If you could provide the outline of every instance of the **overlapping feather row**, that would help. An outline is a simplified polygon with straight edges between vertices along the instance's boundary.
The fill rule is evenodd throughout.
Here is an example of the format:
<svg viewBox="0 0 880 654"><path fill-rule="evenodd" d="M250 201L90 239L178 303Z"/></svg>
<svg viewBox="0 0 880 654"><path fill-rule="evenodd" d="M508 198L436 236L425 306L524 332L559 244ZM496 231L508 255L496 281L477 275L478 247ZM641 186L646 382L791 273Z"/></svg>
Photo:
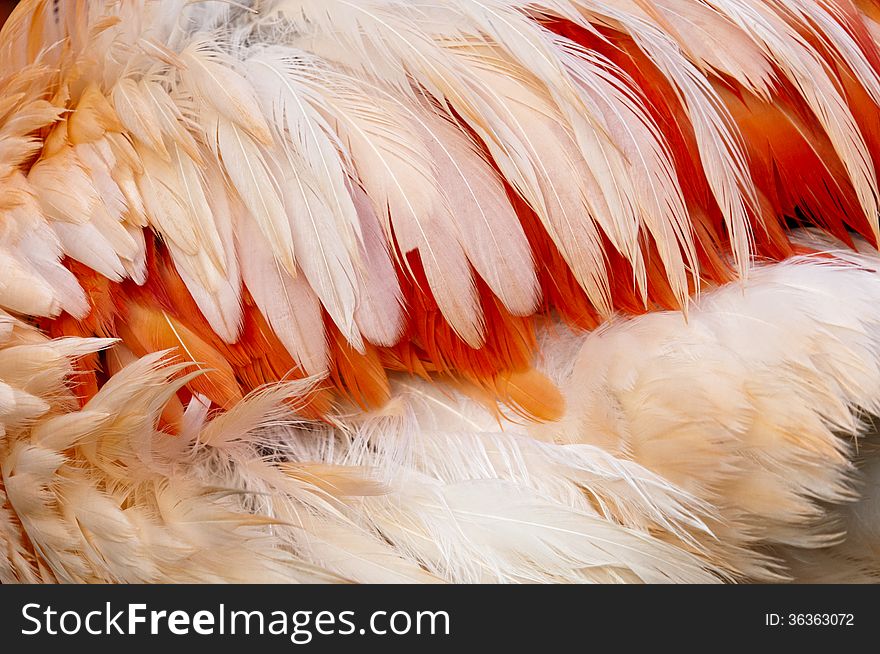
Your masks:
<svg viewBox="0 0 880 654"><path fill-rule="evenodd" d="M312 382L293 382L263 389L224 413L211 412L205 396L192 397L177 436L156 428L164 405L197 372L162 353L131 362L117 373L81 410L67 384L76 376L70 360L111 344L104 340L48 339L9 315L2 318L0 479L1 581L107 581L612 582L705 582L734 579L781 580L791 574L783 559L817 548L828 559L822 573L851 581L877 577L875 522L850 521L847 549L828 548L843 537L825 507L854 500L852 444L834 433L861 434L859 411L878 412L876 390L880 385L880 277L877 257L839 253L836 263L814 257L754 270L747 289L733 286L706 294L686 324L679 313L664 312L612 324L587 337L558 326L545 333L545 368L563 388L570 408L558 423L539 425L504 420L447 386L401 376L395 380L392 400L382 410L335 415L329 425L295 417ZM846 311L826 303L845 288Z"/></svg>
<svg viewBox="0 0 880 654"><path fill-rule="evenodd" d="M0 32L0 542L0 581L659 581L776 580L798 573L802 552L818 548L859 578L876 576L876 530L859 530L860 507L844 523L858 533L841 548L826 506L854 499L851 437L862 434L861 413L878 413L880 326L877 257L866 253L879 239L877 165L880 160L880 6L873 0L451 0L429 4L397 0L106 0L25 0ZM837 239L789 232L792 221L811 223Z"/></svg>
<svg viewBox="0 0 880 654"><path fill-rule="evenodd" d="M475 381L523 366L523 355L496 356L494 367L468 353L500 340L497 350L518 350L509 342L532 338L529 315L555 308L583 327L616 310L681 305L707 281L724 281L756 254L777 257L791 253L778 221L797 207L843 238L845 224L876 239L879 207L874 159L879 143L862 110L879 99L876 7L842 0L788 4L771 0L555 1L453 0L430 7L398 0L271 0L238 5L221 2L140 1L55 4L34 0L18 11L4 29L3 203L13 208L3 226L1 306L35 316L85 318L100 302L128 305L127 291L111 290L104 299L57 263L65 256L112 282L148 283L155 234L207 325L175 315L212 347L203 330L232 345L253 329L268 330L304 375L336 371L347 389L372 382L337 369L339 358L379 356L383 367L453 371ZM156 349L147 337L122 337L140 354ZM777 142L771 132L790 128L801 132L798 142ZM111 323L104 333L87 323L83 333L121 336ZM762 122L768 150L749 132ZM813 187L791 180L796 163ZM26 284L38 290L28 299L19 290ZM433 328L447 335L432 344Z"/></svg>

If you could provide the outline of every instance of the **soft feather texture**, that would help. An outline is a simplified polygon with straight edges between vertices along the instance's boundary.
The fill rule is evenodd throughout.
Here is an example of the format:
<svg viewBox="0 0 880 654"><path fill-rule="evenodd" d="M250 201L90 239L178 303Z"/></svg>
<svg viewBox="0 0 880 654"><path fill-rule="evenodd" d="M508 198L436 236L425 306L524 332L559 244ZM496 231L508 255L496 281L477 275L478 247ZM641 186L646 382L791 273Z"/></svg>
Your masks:
<svg viewBox="0 0 880 654"><path fill-rule="evenodd" d="M131 302L153 304L199 336L244 377L266 382L327 372L343 396L369 383L368 397L385 397L385 370L450 374L494 393L498 377L529 368L538 316L557 311L579 327L593 327L618 311L687 307L691 294L747 271L751 256L789 257L793 248L779 221L799 212L845 241L848 227L876 239L878 191L874 160L880 152L871 121L880 99L880 55L871 37L878 13L845 0L788 5L774 0L541 0L448 0L428 7L399 0L272 0L256 3L156 1L52 3L28 0L4 26L0 115L3 207L17 207L0 235L0 259L8 281L0 289L0 306L29 315L55 317L63 312L83 322L77 333L127 338L113 317ZM99 297L89 290L88 274L66 272L62 260L76 260L111 282ZM295 369L278 373L254 362L284 348ZM29 300L19 290L27 283L37 290ZM88 316L107 317L95 331ZM260 385L239 381L243 393Z"/></svg>
<svg viewBox="0 0 880 654"><path fill-rule="evenodd" d="M827 507L855 499L851 437L861 432L860 415L878 411L877 258L866 253L878 240L880 10L875 0L448 0L431 4L394 0L257 0L241 2L25 0L0 31L0 312L0 530L9 556L0 566L1 580L117 581L270 580L439 581L647 581L776 580L805 574L798 564L809 550L866 576L873 570L848 547L875 539L858 525L872 505L830 518ZM822 253L841 244L817 233L791 234L792 219L813 225L863 253ZM855 539L839 544L841 524L854 527Z"/></svg>
<svg viewBox="0 0 880 654"><path fill-rule="evenodd" d="M206 398L193 395L177 437L156 430L159 413L175 391L200 372L161 353L125 364L81 409L63 382L74 374L70 359L114 344L86 339L49 340L14 318L2 317L0 396L4 434L0 444L4 520L1 581L261 581L646 582L784 579L799 566L774 555L773 546L822 549L844 536L823 507L849 502L856 496L851 459L863 411L876 412L880 375L880 258L835 250L832 257L812 256L752 269L748 281L705 293L685 321L679 313L665 312L614 322L586 337L554 324L541 334L542 369L564 389L568 407L559 421L538 425L500 416L449 385L403 377L394 380L390 402L368 413L339 408L326 424L295 417L313 382L292 382L260 390L225 413L208 415ZM870 517L852 538L871 539L875 523ZM853 509L851 530L873 509ZM801 240L823 248L829 243L807 234Z"/></svg>

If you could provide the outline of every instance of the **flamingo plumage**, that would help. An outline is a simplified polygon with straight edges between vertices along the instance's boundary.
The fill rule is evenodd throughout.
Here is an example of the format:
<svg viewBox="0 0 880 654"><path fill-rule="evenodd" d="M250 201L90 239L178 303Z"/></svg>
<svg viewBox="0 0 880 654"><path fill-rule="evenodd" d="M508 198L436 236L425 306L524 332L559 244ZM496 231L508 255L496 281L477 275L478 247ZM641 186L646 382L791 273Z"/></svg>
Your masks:
<svg viewBox="0 0 880 654"><path fill-rule="evenodd" d="M876 579L880 575L879 486L869 417L880 414L880 121L880 5L874 0L453 0L424 4L398 0L69 0L24 0L0 31L0 541L0 581L43 582L682 582Z"/></svg>

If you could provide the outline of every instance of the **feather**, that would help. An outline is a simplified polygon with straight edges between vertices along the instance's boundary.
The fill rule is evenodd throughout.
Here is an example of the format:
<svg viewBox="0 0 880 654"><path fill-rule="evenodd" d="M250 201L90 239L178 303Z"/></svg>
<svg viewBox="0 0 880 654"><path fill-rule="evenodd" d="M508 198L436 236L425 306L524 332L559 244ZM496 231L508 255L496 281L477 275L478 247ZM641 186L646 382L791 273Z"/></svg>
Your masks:
<svg viewBox="0 0 880 654"><path fill-rule="evenodd" d="M745 269L749 252L750 227L749 214L757 213L757 197L741 142L730 117L717 95L702 75L684 56L674 39L651 21L645 20L640 11L624 3L623 9L612 2L600 2L577 0L574 4L584 15L603 23L622 26L674 87L690 120L707 180L732 236L732 251L740 271ZM595 29L582 17L577 23L588 30Z"/></svg>
<svg viewBox="0 0 880 654"><path fill-rule="evenodd" d="M371 342L377 345L390 346L396 344L401 337L405 321L402 295L389 249L378 218L365 192L358 186L352 186L350 190L357 213L364 242L364 249L361 268L357 277L360 301L355 311L355 321L362 334Z"/></svg>
<svg viewBox="0 0 880 654"><path fill-rule="evenodd" d="M130 78L123 78L116 83L111 92L111 96L116 112L123 127L129 131L134 137L166 159L168 155L161 137L160 123L150 96L145 94L143 88L139 86L137 82Z"/></svg>
<svg viewBox="0 0 880 654"><path fill-rule="evenodd" d="M360 226L354 206L346 189L344 172L335 135L313 105L315 95L299 80L293 53L279 49L266 49L248 58L247 64L267 115L272 116L276 139L283 153L275 160L296 251L310 254L300 258L299 265L325 309L350 343L361 350L360 334L354 323L354 311L358 302L356 272L359 261Z"/></svg>
<svg viewBox="0 0 880 654"><path fill-rule="evenodd" d="M880 227L878 221L878 189L876 176L866 144L830 70L819 54L771 8L738 0L711 0L710 5L722 12L749 34L800 93L826 132L845 168L875 237L880 237Z"/></svg>
<svg viewBox="0 0 880 654"><path fill-rule="evenodd" d="M302 275L292 276L271 256L271 249L255 222L248 217L240 216L236 226L236 236L241 264L242 277L257 306L281 342L297 363L309 374L320 374L326 372L328 366L327 347L321 315L320 303Z"/></svg>
<svg viewBox="0 0 880 654"><path fill-rule="evenodd" d="M233 370L227 361L208 343L197 334L179 321L165 312L140 305L132 302L127 308L129 319L124 327L119 330L124 342L136 352L142 356L148 353L175 349L182 360L190 362L198 369L207 371L204 376L193 381L193 388L208 397L219 406L230 407L241 398L241 392Z"/></svg>
<svg viewBox="0 0 880 654"><path fill-rule="evenodd" d="M434 173L444 194L466 255L476 271L510 311L515 315L529 315L535 311L539 298L539 291L528 242L500 181L473 144L445 118L435 116L429 109L416 115L416 131L420 133L434 162Z"/></svg>
<svg viewBox="0 0 880 654"><path fill-rule="evenodd" d="M45 158L35 164L28 173L28 179L41 203L44 211L49 219L76 224L86 222L91 214L93 206L98 202L95 190L73 148L67 148L51 157Z"/></svg>
<svg viewBox="0 0 880 654"><path fill-rule="evenodd" d="M458 235L448 202L441 191L433 174L429 151L412 125L412 118L401 104L393 102L385 96L374 97L375 108L368 108L357 101L356 96L346 94L335 102L342 109L337 115L353 158L357 163L359 178L388 234L392 231L402 254L417 250L431 290L444 317L462 339L475 349L483 343L483 319L468 261Z"/></svg>
<svg viewBox="0 0 880 654"><path fill-rule="evenodd" d="M235 70L233 60L227 55L212 47L209 37L205 34L194 36L186 48L179 55L185 67L181 72L182 81L200 106L213 109L236 128L244 131L258 143L268 145L272 143L271 133L256 98L252 85Z"/></svg>
<svg viewBox="0 0 880 654"><path fill-rule="evenodd" d="M252 139L234 124L218 116L212 128L217 138L210 143L222 160L225 171L245 206L256 221L276 258L289 274L296 275L296 267L293 237L281 194L280 181L273 173L267 162L266 156Z"/></svg>

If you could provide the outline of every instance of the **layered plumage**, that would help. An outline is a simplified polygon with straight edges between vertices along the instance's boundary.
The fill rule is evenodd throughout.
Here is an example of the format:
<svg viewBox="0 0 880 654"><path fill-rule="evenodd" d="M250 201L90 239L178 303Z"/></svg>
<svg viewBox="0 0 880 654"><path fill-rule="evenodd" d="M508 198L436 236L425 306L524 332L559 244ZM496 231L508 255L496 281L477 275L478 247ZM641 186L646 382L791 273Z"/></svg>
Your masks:
<svg viewBox="0 0 880 654"><path fill-rule="evenodd" d="M0 378L8 390L0 452L8 550L2 580L209 580L694 581L786 578L801 550L827 547L840 533L824 506L857 499L851 456L862 413L878 410L878 259L870 253L880 235L877 165L880 160L880 8L871 0L539 0L447 0L429 5L398 0L100 1L26 0L0 32L0 305L6 314ZM788 232L798 222L827 233ZM878 572L860 561L858 575Z"/></svg>
<svg viewBox="0 0 880 654"><path fill-rule="evenodd" d="M836 434L862 434L861 412L877 412L880 381L880 258L837 252L838 262L812 256L754 270L745 288L733 285L705 295L685 322L680 313L662 312L615 323L584 337L558 324L541 333L546 370L566 396L567 408L560 421L539 425L499 416L452 388L397 374L386 406L370 412L338 413L329 424L294 417L308 386L299 381L270 387L216 415L203 395L192 396L175 435L157 429L166 401L198 372L159 353L128 364L80 409L63 382L76 374L70 360L109 345L106 340L50 339L6 316L0 363L4 385L2 475L6 516L4 580L113 581L426 581L485 582L782 580L788 576L779 552L827 547L843 539L842 524L825 507L857 498L850 459L856 444ZM872 550L856 548L858 580L879 573Z"/></svg>

